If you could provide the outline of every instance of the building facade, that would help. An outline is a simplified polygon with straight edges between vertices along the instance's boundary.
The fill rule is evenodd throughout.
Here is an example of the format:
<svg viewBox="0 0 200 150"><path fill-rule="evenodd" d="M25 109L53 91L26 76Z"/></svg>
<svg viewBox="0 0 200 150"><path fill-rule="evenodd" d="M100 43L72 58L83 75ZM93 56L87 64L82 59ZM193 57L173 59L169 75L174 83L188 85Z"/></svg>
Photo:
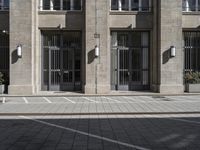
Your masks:
<svg viewBox="0 0 200 150"><path fill-rule="evenodd" d="M188 71L200 71L200 0L0 0L0 71L4 73L8 80L8 94L38 94L42 92L63 91L80 91L87 94L106 94L112 91L150 91L164 93L184 93L184 74ZM19 46L23 52L19 55Z"/></svg>

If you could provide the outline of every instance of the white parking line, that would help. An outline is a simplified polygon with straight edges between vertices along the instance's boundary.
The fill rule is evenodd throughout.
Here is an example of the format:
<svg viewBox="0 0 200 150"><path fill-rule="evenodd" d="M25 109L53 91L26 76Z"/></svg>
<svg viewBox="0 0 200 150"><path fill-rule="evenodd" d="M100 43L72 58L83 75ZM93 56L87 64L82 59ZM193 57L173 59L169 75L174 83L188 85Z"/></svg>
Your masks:
<svg viewBox="0 0 200 150"><path fill-rule="evenodd" d="M77 102L73 101L66 97L63 97L64 99L74 104Z"/></svg>
<svg viewBox="0 0 200 150"><path fill-rule="evenodd" d="M120 103L120 101L107 97L101 97L112 101L114 101L118 103Z"/></svg>
<svg viewBox="0 0 200 150"><path fill-rule="evenodd" d="M50 123L40 120L35 119L28 117L22 116L18 116L21 118L31 120L35 122L43 124L49 126L54 127L65 130L71 132L79 134L86 136L88 136L92 138L99 139L97 140L102 140L108 142L121 145L126 147L140 150L150 150L144 147L139 146L127 143L119 141L104 137L89 133L78 130L77 130L70 128L54 124Z"/></svg>
<svg viewBox="0 0 200 150"><path fill-rule="evenodd" d="M48 102L48 103L52 103L48 98L44 97L42 98Z"/></svg>
<svg viewBox="0 0 200 150"><path fill-rule="evenodd" d="M28 100L24 97L23 98L24 102L27 104L28 104Z"/></svg>
<svg viewBox="0 0 200 150"><path fill-rule="evenodd" d="M86 97L81 97L91 102L98 103L100 102L93 100Z"/></svg>
<svg viewBox="0 0 200 150"><path fill-rule="evenodd" d="M4 96L2 102L3 104L6 103L6 98Z"/></svg>

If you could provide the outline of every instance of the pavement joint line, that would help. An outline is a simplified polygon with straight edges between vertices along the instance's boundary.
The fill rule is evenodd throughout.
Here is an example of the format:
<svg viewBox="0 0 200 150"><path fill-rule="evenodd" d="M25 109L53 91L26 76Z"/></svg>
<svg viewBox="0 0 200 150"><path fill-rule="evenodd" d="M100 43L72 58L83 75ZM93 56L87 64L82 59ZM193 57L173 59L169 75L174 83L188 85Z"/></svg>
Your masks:
<svg viewBox="0 0 200 150"><path fill-rule="evenodd" d="M123 115L121 116L128 115L135 115L139 116L148 115L153 115L151 116L156 115L200 115L200 112L97 112L81 113L51 113L47 112L43 113L19 113L13 112L15 113L0 113L0 116L17 116L21 115L26 116L52 116L50 115L55 116L70 116L70 115L74 116L78 116L83 115L81 116L96 115L108 116L111 115Z"/></svg>
<svg viewBox="0 0 200 150"><path fill-rule="evenodd" d="M6 102L6 98L4 96L2 102L4 105Z"/></svg>
<svg viewBox="0 0 200 150"><path fill-rule="evenodd" d="M130 103L138 103L137 100L126 96L123 96L123 97L132 101L135 101ZM139 100L140 103L145 103L147 102L143 100Z"/></svg>
<svg viewBox="0 0 200 150"><path fill-rule="evenodd" d="M47 101L48 103L52 103L47 97L43 97L43 99Z"/></svg>
<svg viewBox="0 0 200 150"><path fill-rule="evenodd" d="M101 97L112 101L118 102L116 103L122 103L120 101L107 97Z"/></svg>
<svg viewBox="0 0 200 150"><path fill-rule="evenodd" d="M62 125L57 125L52 123L48 123L48 122L36 119L30 118L31 117L22 116L18 116L21 118L28 119L26 120L31 120L35 122L49 126L54 127L68 131L75 133L81 134L82 135L87 136L100 140L106 141L112 143L117 144L130 148L132 148L140 150L150 150L150 149L136 145L131 144L115 140L101 136L100 136L93 134L85 132L78 130L73 129L68 127L60 126Z"/></svg>
<svg viewBox="0 0 200 150"><path fill-rule="evenodd" d="M89 97L81 97L91 102L98 103L100 102L87 98Z"/></svg>
<svg viewBox="0 0 200 150"><path fill-rule="evenodd" d="M63 97L64 99L74 104L77 102L73 101L66 97Z"/></svg>
<svg viewBox="0 0 200 150"><path fill-rule="evenodd" d="M27 97L23 97L24 102L27 104L29 103L27 99L25 98Z"/></svg>

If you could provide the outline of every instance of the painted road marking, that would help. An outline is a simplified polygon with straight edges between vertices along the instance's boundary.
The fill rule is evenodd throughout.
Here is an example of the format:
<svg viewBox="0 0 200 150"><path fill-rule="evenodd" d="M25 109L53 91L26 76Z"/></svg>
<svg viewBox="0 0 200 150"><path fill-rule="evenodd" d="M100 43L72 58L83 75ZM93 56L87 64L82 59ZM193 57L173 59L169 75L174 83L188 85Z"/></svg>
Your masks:
<svg viewBox="0 0 200 150"><path fill-rule="evenodd" d="M23 98L24 102L27 104L28 104L28 100L24 97Z"/></svg>
<svg viewBox="0 0 200 150"><path fill-rule="evenodd" d="M76 133L86 136L87 136L100 140L102 140L116 144L117 144L130 148L132 148L140 150L149 150L149 149L139 146L123 142L119 141L104 137L93 134L92 134L78 130L77 130L70 128L54 124L39 120L28 117L22 116L18 116L21 118L31 120L35 122L43 124L49 126L54 127L65 130Z"/></svg>
<svg viewBox="0 0 200 150"><path fill-rule="evenodd" d="M93 100L86 97L81 97L84 98L86 100L91 101L89 102L100 103L97 101Z"/></svg>
<svg viewBox="0 0 200 150"><path fill-rule="evenodd" d="M77 102L73 101L66 97L63 97L64 99L74 104Z"/></svg>
<svg viewBox="0 0 200 150"><path fill-rule="evenodd" d="M120 101L107 97L101 97L112 101L114 101L118 103L120 103Z"/></svg>
<svg viewBox="0 0 200 150"><path fill-rule="evenodd" d="M43 97L43 99L47 101L48 103L52 103L47 97Z"/></svg>

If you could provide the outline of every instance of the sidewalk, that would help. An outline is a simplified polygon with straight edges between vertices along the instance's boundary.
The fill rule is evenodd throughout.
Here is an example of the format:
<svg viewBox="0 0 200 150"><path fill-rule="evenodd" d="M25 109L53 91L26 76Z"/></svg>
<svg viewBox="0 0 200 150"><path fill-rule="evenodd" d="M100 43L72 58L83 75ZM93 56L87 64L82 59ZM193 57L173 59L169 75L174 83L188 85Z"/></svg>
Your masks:
<svg viewBox="0 0 200 150"><path fill-rule="evenodd" d="M80 114L84 115L93 114L106 114L104 115L111 114L182 114L186 113L187 114L200 113L200 96L195 95L193 96L113 96L83 97L6 97L0 98L0 115L22 115L20 114L27 115L76 115Z"/></svg>

